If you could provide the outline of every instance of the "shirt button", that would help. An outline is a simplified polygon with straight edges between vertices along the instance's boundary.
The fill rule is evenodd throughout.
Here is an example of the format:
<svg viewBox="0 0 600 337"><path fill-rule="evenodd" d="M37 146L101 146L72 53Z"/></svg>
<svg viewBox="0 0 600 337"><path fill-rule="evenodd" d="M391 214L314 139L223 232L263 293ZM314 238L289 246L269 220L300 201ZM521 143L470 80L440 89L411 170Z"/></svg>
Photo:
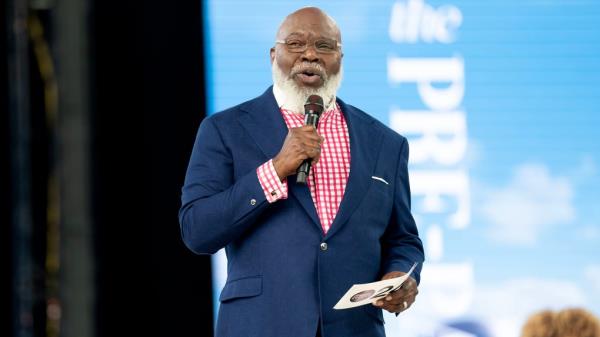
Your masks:
<svg viewBox="0 0 600 337"><path fill-rule="evenodd" d="M250 203L253 207L256 203L256 200L255 199L251 199L250 202Z"/></svg>
<svg viewBox="0 0 600 337"><path fill-rule="evenodd" d="M322 251L326 251L328 248L328 247L327 243L323 242L320 244L320 248Z"/></svg>

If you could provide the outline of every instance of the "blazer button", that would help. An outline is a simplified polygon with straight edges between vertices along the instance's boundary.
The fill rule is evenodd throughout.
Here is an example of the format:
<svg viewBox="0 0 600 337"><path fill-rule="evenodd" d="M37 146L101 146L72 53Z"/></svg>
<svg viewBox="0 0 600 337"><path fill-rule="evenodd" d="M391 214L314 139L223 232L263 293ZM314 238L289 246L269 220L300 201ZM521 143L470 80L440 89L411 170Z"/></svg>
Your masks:
<svg viewBox="0 0 600 337"><path fill-rule="evenodd" d="M320 244L320 248L322 251L326 251L328 248L328 247L327 243L323 242Z"/></svg>
<svg viewBox="0 0 600 337"><path fill-rule="evenodd" d="M250 203L253 207L256 203L256 200L255 199L251 199L250 202Z"/></svg>

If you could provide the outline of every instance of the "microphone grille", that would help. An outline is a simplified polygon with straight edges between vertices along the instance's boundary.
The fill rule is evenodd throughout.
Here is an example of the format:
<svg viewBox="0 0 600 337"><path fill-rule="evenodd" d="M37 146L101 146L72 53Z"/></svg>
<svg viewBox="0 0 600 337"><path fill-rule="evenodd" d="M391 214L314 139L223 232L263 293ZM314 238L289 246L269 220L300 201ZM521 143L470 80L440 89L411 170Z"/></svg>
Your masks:
<svg viewBox="0 0 600 337"><path fill-rule="evenodd" d="M305 112L311 112L320 115L323 111L324 110L323 101L322 97L318 95L310 95L307 99L305 105L304 104Z"/></svg>

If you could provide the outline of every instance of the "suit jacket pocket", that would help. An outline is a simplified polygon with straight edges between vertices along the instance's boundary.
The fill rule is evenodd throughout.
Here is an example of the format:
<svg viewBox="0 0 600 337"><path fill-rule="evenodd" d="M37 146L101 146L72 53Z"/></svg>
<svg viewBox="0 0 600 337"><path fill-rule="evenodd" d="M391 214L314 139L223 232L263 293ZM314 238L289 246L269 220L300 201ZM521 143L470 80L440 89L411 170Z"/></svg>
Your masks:
<svg viewBox="0 0 600 337"><path fill-rule="evenodd" d="M228 281L225 285L221 293L219 298L220 302L230 301L239 298L245 298L259 296L262 292L262 275L257 275L259 276L254 276Z"/></svg>

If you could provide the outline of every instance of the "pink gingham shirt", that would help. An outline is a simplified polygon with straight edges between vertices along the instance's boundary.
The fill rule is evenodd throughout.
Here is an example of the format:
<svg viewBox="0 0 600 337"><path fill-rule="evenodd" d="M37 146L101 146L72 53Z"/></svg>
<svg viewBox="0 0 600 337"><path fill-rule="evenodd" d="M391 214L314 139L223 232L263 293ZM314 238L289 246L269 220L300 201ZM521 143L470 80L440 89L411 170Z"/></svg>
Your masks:
<svg viewBox="0 0 600 337"><path fill-rule="evenodd" d="M348 128L344 117L338 105L334 104L327 111L323 112L319 120L317 131L324 139L322 144L319 162L311 168L307 182L324 234L329 230L338 210L345 191L350 169L350 149ZM268 202L272 203L282 199L286 199L288 194L287 179L280 181L271 159L257 168L257 175ZM304 115L295 113L280 106L281 113L288 128L304 126Z"/></svg>

